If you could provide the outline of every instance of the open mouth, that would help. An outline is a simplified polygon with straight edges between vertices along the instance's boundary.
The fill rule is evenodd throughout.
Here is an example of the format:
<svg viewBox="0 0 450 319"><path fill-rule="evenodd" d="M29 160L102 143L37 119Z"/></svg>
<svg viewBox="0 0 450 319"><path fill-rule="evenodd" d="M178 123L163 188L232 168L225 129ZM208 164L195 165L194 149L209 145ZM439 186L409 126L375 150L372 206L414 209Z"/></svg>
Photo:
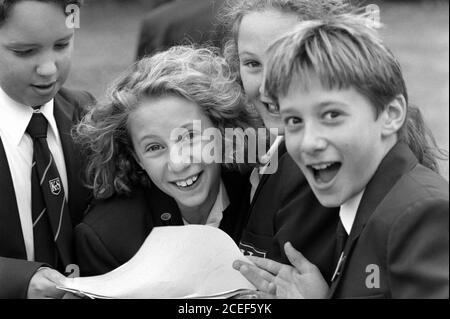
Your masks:
<svg viewBox="0 0 450 319"><path fill-rule="evenodd" d="M195 175L193 175L191 176L186 179L173 182L170 182L175 185L179 188L187 190L194 187L194 185L196 185L200 178L203 172L200 173Z"/></svg>
<svg viewBox="0 0 450 319"><path fill-rule="evenodd" d="M312 171L315 181L319 184L326 184L331 182L336 176L339 170L342 165L342 163L338 162L327 162L329 163L324 163L311 165L307 165L308 169Z"/></svg>

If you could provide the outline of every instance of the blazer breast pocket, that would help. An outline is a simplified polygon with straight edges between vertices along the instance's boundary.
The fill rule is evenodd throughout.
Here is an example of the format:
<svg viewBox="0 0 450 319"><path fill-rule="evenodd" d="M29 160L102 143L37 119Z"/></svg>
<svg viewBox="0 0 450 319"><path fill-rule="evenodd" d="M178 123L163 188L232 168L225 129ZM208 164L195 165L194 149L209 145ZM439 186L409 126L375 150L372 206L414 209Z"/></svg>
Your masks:
<svg viewBox="0 0 450 319"><path fill-rule="evenodd" d="M274 241L272 236L262 235L255 234L249 231L244 231L239 244L239 248L243 253L245 255L255 256L263 258L269 257L271 252L273 248L273 243Z"/></svg>

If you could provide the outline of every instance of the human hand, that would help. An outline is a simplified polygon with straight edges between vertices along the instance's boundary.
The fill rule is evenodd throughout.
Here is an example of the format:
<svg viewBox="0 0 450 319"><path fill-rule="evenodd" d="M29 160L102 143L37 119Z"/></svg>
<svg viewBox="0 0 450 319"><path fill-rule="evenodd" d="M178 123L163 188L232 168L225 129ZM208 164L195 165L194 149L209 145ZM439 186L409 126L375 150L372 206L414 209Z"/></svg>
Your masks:
<svg viewBox="0 0 450 319"><path fill-rule="evenodd" d="M27 299L61 299L65 295L65 291L55 288L60 285L66 278L56 270L47 267L43 267L38 269L31 279L29 285L27 295Z"/></svg>
<svg viewBox="0 0 450 319"><path fill-rule="evenodd" d="M274 295L278 298L308 298L315 299L326 298L329 289L327 284L317 267L306 259L301 253L294 249L290 243L285 243L285 249L286 255L293 266L281 264L272 260L252 256L248 257L255 265L239 261L233 262L233 267L238 270L259 290L268 294Z"/></svg>

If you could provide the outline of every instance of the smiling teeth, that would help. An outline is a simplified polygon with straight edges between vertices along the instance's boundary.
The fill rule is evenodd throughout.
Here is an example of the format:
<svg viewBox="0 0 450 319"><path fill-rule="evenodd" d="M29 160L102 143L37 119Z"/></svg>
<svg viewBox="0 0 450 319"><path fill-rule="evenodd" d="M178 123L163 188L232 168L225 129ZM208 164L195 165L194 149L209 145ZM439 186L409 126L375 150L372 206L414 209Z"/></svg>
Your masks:
<svg viewBox="0 0 450 319"><path fill-rule="evenodd" d="M188 187L192 185L197 181L198 177L198 175L191 177L183 181L177 181L176 184L179 187Z"/></svg>
<svg viewBox="0 0 450 319"><path fill-rule="evenodd" d="M326 169L331 166L333 165L330 163L326 164L324 164L312 165L310 166L316 170L321 170Z"/></svg>

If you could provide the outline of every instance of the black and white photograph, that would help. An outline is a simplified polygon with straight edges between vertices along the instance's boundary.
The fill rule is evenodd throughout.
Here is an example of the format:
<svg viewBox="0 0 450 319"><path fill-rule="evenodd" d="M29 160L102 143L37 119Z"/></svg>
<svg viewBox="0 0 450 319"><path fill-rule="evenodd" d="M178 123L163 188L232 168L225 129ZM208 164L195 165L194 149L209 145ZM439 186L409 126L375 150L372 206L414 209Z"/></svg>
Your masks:
<svg viewBox="0 0 450 319"><path fill-rule="evenodd" d="M282 304L300 309L304 299L327 299L335 305L342 299L449 299L449 2L439 0L0 0L0 299L64 299L63 303L91 303L105 299L141 299L167 302L154 308L176 318L274 318L282 315Z"/></svg>

